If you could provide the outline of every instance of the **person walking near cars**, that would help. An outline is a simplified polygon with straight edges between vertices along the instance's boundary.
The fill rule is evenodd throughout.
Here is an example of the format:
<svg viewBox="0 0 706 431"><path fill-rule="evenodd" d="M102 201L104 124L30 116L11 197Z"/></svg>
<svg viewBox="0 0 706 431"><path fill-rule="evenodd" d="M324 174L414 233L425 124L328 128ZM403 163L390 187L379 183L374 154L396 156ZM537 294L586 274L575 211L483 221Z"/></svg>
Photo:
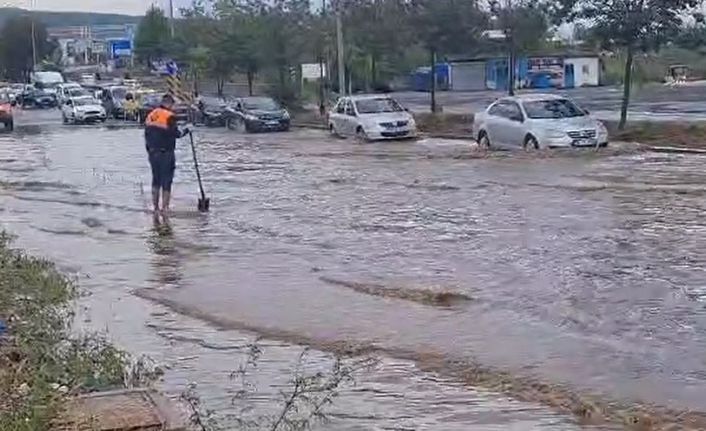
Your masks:
<svg viewBox="0 0 706 431"><path fill-rule="evenodd" d="M152 191L153 205L155 213L160 212L160 194L162 206L161 211L164 215L168 212L170 204L172 184L175 171L175 154L176 140L189 134L191 130L187 127L182 130L178 128L176 116L172 110L175 100L170 94L166 94L162 99L160 107L156 108L147 115L145 126L145 141L152 173Z"/></svg>

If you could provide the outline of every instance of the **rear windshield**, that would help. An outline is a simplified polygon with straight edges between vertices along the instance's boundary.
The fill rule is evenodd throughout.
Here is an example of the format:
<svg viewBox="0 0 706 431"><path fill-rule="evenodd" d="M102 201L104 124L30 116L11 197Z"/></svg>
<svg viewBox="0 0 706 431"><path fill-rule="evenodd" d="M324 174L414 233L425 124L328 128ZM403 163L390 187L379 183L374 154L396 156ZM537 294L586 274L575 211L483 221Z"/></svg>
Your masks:
<svg viewBox="0 0 706 431"><path fill-rule="evenodd" d="M388 98L378 98L374 99L366 99L355 101L357 109L359 114L386 113L403 111L403 109L394 99Z"/></svg>
<svg viewBox="0 0 706 431"><path fill-rule="evenodd" d="M551 100L546 100L525 102L524 107L529 118L534 119L547 119L568 118L586 116L585 112L571 101L567 99L555 99Z"/></svg>
<svg viewBox="0 0 706 431"><path fill-rule="evenodd" d="M77 106L98 105L99 104L96 100L89 98L83 98L81 99L74 99L73 102L74 105Z"/></svg>

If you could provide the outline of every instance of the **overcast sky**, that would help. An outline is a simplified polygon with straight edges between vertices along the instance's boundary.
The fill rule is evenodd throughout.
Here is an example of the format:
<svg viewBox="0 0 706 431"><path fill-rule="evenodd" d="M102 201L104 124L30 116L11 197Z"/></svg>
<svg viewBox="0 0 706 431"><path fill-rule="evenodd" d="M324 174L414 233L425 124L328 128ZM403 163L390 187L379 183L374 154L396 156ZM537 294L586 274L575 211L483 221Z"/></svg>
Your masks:
<svg viewBox="0 0 706 431"><path fill-rule="evenodd" d="M37 10L68 11L82 11L112 13L123 13L135 15L142 15L148 7L154 3L163 6L168 5L168 0L61 0L34 0ZM32 0L0 0L0 5L20 7L28 9L31 7ZM190 4L191 0L174 0L175 9Z"/></svg>

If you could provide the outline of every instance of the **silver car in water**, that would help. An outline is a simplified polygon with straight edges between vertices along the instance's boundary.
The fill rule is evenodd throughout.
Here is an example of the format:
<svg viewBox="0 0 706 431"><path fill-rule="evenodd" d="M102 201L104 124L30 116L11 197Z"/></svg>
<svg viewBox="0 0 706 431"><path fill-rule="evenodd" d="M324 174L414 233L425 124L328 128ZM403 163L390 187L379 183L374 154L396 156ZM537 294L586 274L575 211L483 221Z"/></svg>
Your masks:
<svg viewBox="0 0 706 431"><path fill-rule="evenodd" d="M606 146L608 142L608 131L603 124L566 97L550 94L529 94L502 98L493 103L483 112L476 114L474 121L474 136L482 148L515 148L534 149L564 147L587 147Z"/></svg>

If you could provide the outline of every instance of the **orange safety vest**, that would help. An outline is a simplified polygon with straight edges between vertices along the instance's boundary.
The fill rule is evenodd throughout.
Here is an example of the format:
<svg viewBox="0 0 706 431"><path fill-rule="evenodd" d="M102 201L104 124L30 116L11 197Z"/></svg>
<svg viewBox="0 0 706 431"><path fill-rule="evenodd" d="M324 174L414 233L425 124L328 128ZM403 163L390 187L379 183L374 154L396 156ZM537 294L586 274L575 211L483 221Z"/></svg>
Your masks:
<svg viewBox="0 0 706 431"><path fill-rule="evenodd" d="M147 117L145 124L148 127L157 127L165 130L169 128L169 124L170 120L174 115L172 111L159 107L150 112Z"/></svg>

